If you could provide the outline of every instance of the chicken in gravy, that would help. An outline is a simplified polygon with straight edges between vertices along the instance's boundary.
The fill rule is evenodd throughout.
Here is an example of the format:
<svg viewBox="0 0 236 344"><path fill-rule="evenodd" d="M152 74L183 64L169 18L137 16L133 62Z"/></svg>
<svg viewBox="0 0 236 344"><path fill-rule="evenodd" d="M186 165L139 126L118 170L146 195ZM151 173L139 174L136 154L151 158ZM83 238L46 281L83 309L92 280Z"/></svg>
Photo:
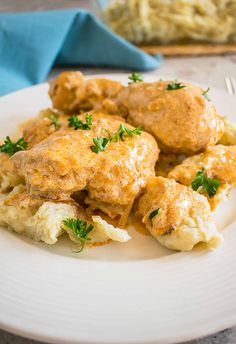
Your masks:
<svg viewBox="0 0 236 344"><path fill-rule="evenodd" d="M208 149L201 154L190 157L185 160L179 165L176 166L173 170L169 172L168 177L173 178L180 183L188 186L192 184L195 179L198 172L203 170L208 178L215 179L219 180L219 187L214 197L209 197L209 195L205 193L208 198L213 210L219 202L225 199L230 188L234 187L236 184L236 146L229 146L217 145L206 148Z"/></svg>
<svg viewBox="0 0 236 344"><path fill-rule="evenodd" d="M89 198L97 202L97 209L101 201L103 211L112 204L118 206L122 206L124 213L127 208L131 209L133 201L139 194L141 190L146 184L147 177L154 175L154 170L155 164L158 158L159 151L155 140L150 134L143 132L140 136L136 135L131 136L117 142L110 142L105 150L97 154L90 149L94 139L98 137L107 137L107 130L111 135L115 133L120 126L121 122L112 118L96 118L94 114L91 130L75 130L69 128L57 131L41 142L29 150L16 153L11 159L14 169L26 182L27 187L30 193L36 196L54 200L68 200L72 193L82 190L87 190ZM79 117L85 121L85 114ZM127 125L128 128L135 129L128 125Z"/></svg>
<svg viewBox="0 0 236 344"><path fill-rule="evenodd" d="M8 136L0 146L0 224L19 233L48 244L54 244L63 233L67 234L72 241L82 249L94 245L100 245L112 241L127 242L130 238L128 232L115 226L125 227L131 212L138 222L145 224L147 230L163 245L171 250L188 251L202 241L209 248L217 248L222 240L211 217L211 212L219 202L227 196L229 189L236 185L236 145L236 127L220 116L204 90L187 82L169 81L143 82L136 72L129 78L130 82L123 86L120 82L101 78L85 79L81 72L64 72L50 82L49 93L52 103L52 108L41 111L38 116L22 125L21 138L17 141L11 140Z"/></svg>
<svg viewBox="0 0 236 344"><path fill-rule="evenodd" d="M189 251L197 244L204 241L210 248L214 248L218 246L222 240L221 236L217 231L214 223L211 218L210 208L206 198L198 193L189 188L174 181L174 180L161 177L153 177L148 180L144 195L140 198L139 203L138 212L142 217L142 221L153 236L162 244L168 248L175 250L185 251Z"/></svg>

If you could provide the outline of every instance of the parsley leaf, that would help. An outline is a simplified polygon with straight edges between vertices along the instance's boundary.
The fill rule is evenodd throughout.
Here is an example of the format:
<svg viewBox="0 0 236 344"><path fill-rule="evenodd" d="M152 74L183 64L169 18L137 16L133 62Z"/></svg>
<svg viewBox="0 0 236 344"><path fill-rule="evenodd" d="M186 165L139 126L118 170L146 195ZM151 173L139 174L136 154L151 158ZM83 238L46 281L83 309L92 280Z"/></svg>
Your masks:
<svg viewBox="0 0 236 344"><path fill-rule="evenodd" d="M160 210L160 208L155 209L157 210L152 211L149 215L149 219L152 220L155 216L159 214Z"/></svg>
<svg viewBox="0 0 236 344"><path fill-rule="evenodd" d="M94 138L93 141L94 145L90 146L90 148L93 152L97 154L98 153L105 150L106 147L109 141L109 139L101 137L96 137L98 138Z"/></svg>
<svg viewBox="0 0 236 344"><path fill-rule="evenodd" d="M80 219L74 218L68 218L62 222L68 228L72 230L72 231L79 240L81 244L81 249L78 251L80 252L82 251L87 241L91 240L88 235L93 230L94 226L91 226L93 225L87 223L87 222Z"/></svg>
<svg viewBox="0 0 236 344"><path fill-rule="evenodd" d="M218 179L208 178L203 168L202 170L198 171L194 180L191 185L193 190L200 192L200 193L205 192L209 195L210 198L214 196L216 194L217 190L220 185L220 183Z"/></svg>
<svg viewBox="0 0 236 344"><path fill-rule="evenodd" d="M4 144L0 146L0 152L6 153L7 154L11 156L15 154L16 152L26 150L28 145L28 143L23 139L25 138L20 138L16 143L12 142L9 136L7 136L4 142Z"/></svg>
<svg viewBox="0 0 236 344"><path fill-rule="evenodd" d="M104 151L109 142L118 142L119 140L124 141L124 136L141 135L143 129L141 128L143 127L138 127L132 130L128 128L123 124L120 124L120 125L118 129L113 136L112 136L108 130L104 128L103 130L108 134L108 138L100 137L98 137L94 139L93 140L94 145L90 146L91 150L96 153L99 153L100 151Z"/></svg>
<svg viewBox="0 0 236 344"><path fill-rule="evenodd" d="M128 128L122 123L121 123L118 129L114 135L112 136L110 136L110 141L117 142L118 142L120 138L121 141L124 141L124 136L141 135L143 129L140 126L132 130Z"/></svg>
<svg viewBox="0 0 236 344"><path fill-rule="evenodd" d="M54 114L49 114L51 115L48 115L49 120L51 120L51 124L53 125L56 130L60 128L61 126L60 121L59 123L59 118L58 116Z"/></svg>
<svg viewBox="0 0 236 344"><path fill-rule="evenodd" d="M206 100L210 101L210 99L208 95L208 93L210 90L209 86L205 91L203 91L202 95Z"/></svg>
<svg viewBox="0 0 236 344"><path fill-rule="evenodd" d="M168 84L166 89L170 91L174 90L178 90L186 87L184 84L175 82L170 83Z"/></svg>
<svg viewBox="0 0 236 344"><path fill-rule="evenodd" d="M127 78L132 81L129 82L129 84L133 83L142 82L143 80L143 76L142 76L138 73L134 72Z"/></svg>
<svg viewBox="0 0 236 344"><path fill-rule="evenodd" d="M74 127L74 130L82 129L83 130L90 130L92 125L92 115L86 114L86 123L83 123L81 119L77 118L79 117L75 115L70 117L68 120L68 126L70 127Z"/></svg>

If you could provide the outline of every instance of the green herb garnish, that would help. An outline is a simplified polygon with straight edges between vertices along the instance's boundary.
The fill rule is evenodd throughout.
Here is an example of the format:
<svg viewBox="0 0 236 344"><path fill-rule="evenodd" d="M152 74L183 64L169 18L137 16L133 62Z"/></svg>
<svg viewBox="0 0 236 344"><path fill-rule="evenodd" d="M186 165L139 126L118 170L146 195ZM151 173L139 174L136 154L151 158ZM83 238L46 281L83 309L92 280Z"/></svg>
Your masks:
<svg viewBox="0 0 236 344"><path fill-rule="evenodd" d="M160 210L160 208L157 208L157 209L151 212L149 216L149 219L152 220L155 216L159 214Z"/></svg>
<svg viewBox="0 0 236 344"><path fill-rule="evenodd" d="M132 130L128 128L123 124L120 124L119 128L113 136L110 136L110 141L117 142L118 142L120 138L121 141L124 141L124 136L141 135L143 128L141 127L140 126Z"/></svg>
<svg viewBox="0 0 236 344"><path fill-rule="evenodd" d="M134 72L127 78L132 81L129 82L129 84L133 83L142 82L143 80L143 76L142 76L138 73Z"/></svg>
<svg viewBox="0 0 236 344"><path fill-rule="evenodd" d="M77 118L79 117L75 115L70 117L68 120L68 126L70 127L74 127L75 130L81 129L84 130L90 130L92 125L92 115L86 114L86 123L83 123L81 119Z"/></svg>
<svg viewBox="0 0 236 344"><path fill-rule="evenodd" d="M94 138L93 141L94 145L90 146L90 148L94 153L98 153L105 150L106 147L109 141L109 139L102 137L96 137L98 138Z"/></svg>
<svg viewBox="0 0 236 344"><path fill-rule="evenodd" d="M170 91L177 90L181 89L186 87L184 84L175 82L170 83L168 84L166 89Z"/></svg>
<svg viewBox="0 0 236 344"><path fill-rule="evenodd" d="M118 129L113 136L112 136L108 130L104 128L103 130L108 134L108 137L106 138L102 137L98 137L94 139L93 140L94 145L90 146L91 150L96 153L98 153L105 150L105 149L109 142L118 142L119 140L124 141L124 136L141 135L143 129L141 128L143 127L138 127L132 130L128 128L123 124L120 124L119 128Z"/></svg>
<svg viewBox="0 0 236 344"><path fill-rule="evenodd" d="M69 218L65 220L64 219L63 223L66 227L72 230L72 231L81 243L81 249L77 252L81 252L83 249L87 241L91 240L92 239L88 237L89 233L93 230L94 226L91 226L93 225L87 223L87 222L80 219L74 218Z"/></svg>
<svg viewBox="0 0 236 344"><path fill-rule="evenodd" d="M0 146L0 152L6 153L7 154L11 156L15 154L16 152L26 150L28 145L28 143L23 139L25 138L20 138L16 143L12 142L9 136L7 136L4 142L4 144Z"/></svg>
<svg viewBox="0 0 236 344"><path fill-rule="evenodd" d="M194 180L191 185L192 185L192 189L201 193L204 192L206 192L209 196L210 198L214 196L216 194L217 190L220 185L220 183L218 179L208 178L203 168L202 170L198 171Z"/></svg>
<svg viewBox="0 0 236 344"><path fill-rule="evenodd" d="M60 121L59 123L59 118L58 116L54 114L50 114L48 117L51 122L52 126L53 125L56 130L60 128L61 126Z"/></svg>
<svg viewBox="0 0 236 344"><path fill-rule="evenodd" d="M203 91L202 95L206 100L210 101L208 94L208 93L210 90L209 86L205 91Z"/></svg>

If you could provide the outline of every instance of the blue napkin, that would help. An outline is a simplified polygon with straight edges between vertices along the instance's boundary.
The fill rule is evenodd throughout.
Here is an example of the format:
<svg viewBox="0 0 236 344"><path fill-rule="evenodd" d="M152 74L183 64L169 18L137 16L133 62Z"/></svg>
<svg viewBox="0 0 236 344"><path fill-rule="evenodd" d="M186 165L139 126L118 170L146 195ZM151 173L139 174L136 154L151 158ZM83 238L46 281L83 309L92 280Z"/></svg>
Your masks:
<svg viewBox="0 0 236 344"><path fill-rule="evenodd" d="M70 10L60 10L44 12L12 13L0 13L0 95L8 93L24 87L39 83L44 81L53 65L62 65L66 66L70 65L100 67L107 67L127 69L134 71L149 70L157 68L159 66L161 58L154 58L143 52L119 36L112 32L95 17L90 13L81 9L74 9Z"/></svg>

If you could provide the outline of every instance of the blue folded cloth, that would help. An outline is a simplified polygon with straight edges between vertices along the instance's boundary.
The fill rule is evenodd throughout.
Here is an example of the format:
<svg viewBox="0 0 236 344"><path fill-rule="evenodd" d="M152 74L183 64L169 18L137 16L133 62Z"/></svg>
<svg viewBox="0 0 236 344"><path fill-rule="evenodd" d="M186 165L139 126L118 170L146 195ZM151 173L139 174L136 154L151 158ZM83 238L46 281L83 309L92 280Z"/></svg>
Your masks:
<svg viewBox="0 0 236 344"><path fill-rule="evenodd" d="M67 65L120 68L135 71L156 69L159 66L161 57L153 58L111 31L95 17L90 13L81 9L73 9L71 10L60 10L43 12L11 13L0 13L0 95L8 93L24 87L39 83L44 81L53 65Z"/></svg>

